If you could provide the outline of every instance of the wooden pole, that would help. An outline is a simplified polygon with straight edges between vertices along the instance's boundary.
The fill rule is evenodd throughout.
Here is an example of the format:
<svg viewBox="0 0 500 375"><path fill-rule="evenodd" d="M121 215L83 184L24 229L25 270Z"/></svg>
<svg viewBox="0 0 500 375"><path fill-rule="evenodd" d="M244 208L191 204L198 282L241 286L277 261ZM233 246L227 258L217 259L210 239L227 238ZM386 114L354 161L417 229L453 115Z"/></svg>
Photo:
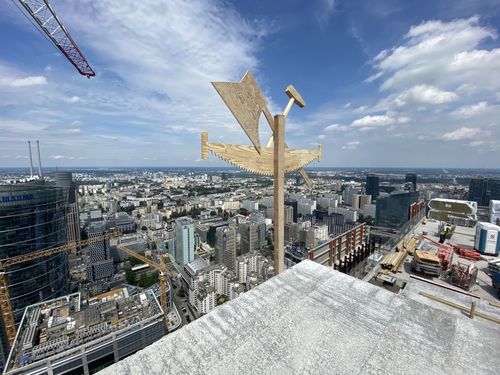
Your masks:
<svg viewBox="0 0 500 375"><path fill-rule="evenodd" d="M275 115L274 118L274 174L274 215L273 219L274 235L274 263L275 275L281 274L284 270L284 168L285 144L284 140L285 120L285 115Z"/></svg>

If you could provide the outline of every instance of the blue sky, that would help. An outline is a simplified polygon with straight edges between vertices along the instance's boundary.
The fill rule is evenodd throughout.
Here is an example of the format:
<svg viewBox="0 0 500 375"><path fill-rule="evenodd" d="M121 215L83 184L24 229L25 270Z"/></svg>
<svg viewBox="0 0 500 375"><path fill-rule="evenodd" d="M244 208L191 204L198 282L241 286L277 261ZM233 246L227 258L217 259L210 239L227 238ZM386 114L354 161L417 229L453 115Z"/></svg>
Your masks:
<svg viewBox="0 0 500 375"><path fill-rule="evenodd" d="M293 108L287 120L287 143L294 148L313 148L319 143L323 144L324 160L315 166L462 167L499 167L500 159L500 0L406 1L342 1L338 0L306 1L242 1L228 2L216 0L126 2L118 0L82 1L51 0L52 4L97 73L95 78L85 79L34 28L11 2L6 3L0 17L0 167L27 165L27 140L41 140L43 163L48 166L135 166L226 165L211 156L209 161L200 161L200 131L208 131L211 141L248 144L248 140L211 85L210 81L238 81L249 68L266 94L272 113L279 113L288 102L283 90L292 83L308 103L305 108ZM265 144L270 134L267 125L262 121L260 139Z"/></svg>

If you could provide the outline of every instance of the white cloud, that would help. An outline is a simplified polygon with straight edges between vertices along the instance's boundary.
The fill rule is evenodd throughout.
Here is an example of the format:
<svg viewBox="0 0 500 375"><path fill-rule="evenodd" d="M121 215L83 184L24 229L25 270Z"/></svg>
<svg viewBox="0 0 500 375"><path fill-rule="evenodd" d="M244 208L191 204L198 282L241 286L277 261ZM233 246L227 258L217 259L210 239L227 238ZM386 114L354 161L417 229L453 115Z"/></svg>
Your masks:
<svg viewBox="0 0 500 375"><path fill-rule="evenodd" d="M366 131L368 127L369 128L382 127L394 124L402 124L410 122L410 118L403 116L394 116L390 114L386 114L384 115L369 115L362 117L364 118L357 119L352 122L351 126L355 127L359 127Z"/></svg>
<svg viewBox="0 0 500 375"><path fill-rule="evenodd" d="M398 106L403 106L409 103L434 104L440 104L447 103L455 101L459 99L458 95L453 92L441 90L433 86L427 85L417 85L399 94L395 100L395 104Z"/></svg>
<svg viewBox="0 0 500 375"><path fill-rule="evenodd" d="M500 49L486 50L480 50L476 49L483 40L494 39L498 36L493 29L479 25L479 17L475 16L468 19L462 19L445 22L437 20L428 21L416 26L412 26L405 36L405 42L401 45L381 52L374 60L374 65L377 71L366 81L372 81L376 78L385 77L381 85L381 90L394 90L408 88L416 85L449 86L458 86L462 84L475 84L480 81L483 89L494 89L500 87Z"/></svg>
<svg viewBox="0 0 500 375"><path fill-rule="evenodd" d="M481 132L482 131L478 128L472 128L462 127L454 131L447 133L446 133L441 137L445 140L449 141L468 140L473 139L479 136Z"/></svg>
<svg viewBox="0 0 500 375"><path fill-rule="evenodd" d="M476 140L478 141L473 141L469 143L469 146L473 147L477 147L482 145L486 143L485 142L484 140Z"/></svg>
<svg viewBox="0 0 500 375"><path fill-rule="evenodd" d="M43 85L47 84L47 81L45 77L41 76L30 76L30 77L15 79L11 80L9 84L12 87L25 87L30 86Z"/></svg>
<svg viewBox="0 0 500 375"><path fill-rule="evenodd" d="M81 99L77 96L72 96L65 99L68 103L75 103L80 101Z"/></svg>
<svg viewBox="0 0 500 375"><path fill-rule="evenodd" d="M324 128L325 133L326 132L339 131L345 131L349 129L349 126L337 124L333 124Z"/></svg>
<svg viewBox="0 0 500 375"><path fill-rule="evenodd" d="M483 101L476 104L467 106L463 106L457 109L451 113L453 116L461 118L470 118L489 111L491 108L486 101Z"/></svg>
<svg viewBox="0 0 500 375"><path fill-rule="evenodd" d="M318 135L318 139L325 139L326 137L327 136L323 134L319 134L321 135Z"/></svg>
<svg viewBox="0 0 500 375"><path fill-rule="evenodd" d="M360 142L358 141L350 141L352 142L348 142L343 146L342 147L343 150L354 150L359 146Z"/></svg>
<svg viewBox="0 0 500 375"><path fill-rule="evenodd" d="M63 155L51 155L50 158L53 159L57 160L61 159L65 159L67 157Z"/></svg>

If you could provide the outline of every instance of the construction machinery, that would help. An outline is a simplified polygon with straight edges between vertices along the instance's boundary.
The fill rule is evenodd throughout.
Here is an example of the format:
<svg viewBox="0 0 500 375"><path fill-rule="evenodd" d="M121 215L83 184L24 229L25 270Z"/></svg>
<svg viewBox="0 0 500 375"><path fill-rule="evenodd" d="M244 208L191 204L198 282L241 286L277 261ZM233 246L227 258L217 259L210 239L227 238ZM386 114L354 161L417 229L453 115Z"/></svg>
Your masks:
<svg viewBox="0 0 500 375"><path fill-rule="evenodd" d="M24 9L28 16L34 20L43 34L68 60L78 71L82 75L88 78L95 76L95 73L90 66L87 60L53 9L48 0L18 0Z"/></svg>
<svg viewBox="0 0 500 375"><path fill-rule="evenodd" d="M168 288L168 278L169 272L165 265L157 263L150 259L140 254L124 245L118 245L118 249L126 254L135 258L143 262L153 268L159 271L160 298L160 303L164 314L165 326L168 333L168 322L169 300L169 296L167 292Z"/></svg>
<svg viewBox="0 0 500 375"><path fill-rule="evenodd" d="M441 273L441 265L439 257L428 251L416 250L414 254L413 261L412 259L411 266L412 270L426 274L435 276L439 276Z"/></svg>
<svg viewBox="0 0 500 375"><path fill-rule="evenodd" d="M115 237L121 234L118 232L111 232L104 235L90 238L82 241L70 242L64 245L33 252L26 254L0 260L0 308L9 346L11 346L16 336L16 329L11 299L9 289L9 283L7 273L7 267L19 264L40 258L54 255L63 252L70 251L78 246L86 246L103 240L110 237Z"/></svg>

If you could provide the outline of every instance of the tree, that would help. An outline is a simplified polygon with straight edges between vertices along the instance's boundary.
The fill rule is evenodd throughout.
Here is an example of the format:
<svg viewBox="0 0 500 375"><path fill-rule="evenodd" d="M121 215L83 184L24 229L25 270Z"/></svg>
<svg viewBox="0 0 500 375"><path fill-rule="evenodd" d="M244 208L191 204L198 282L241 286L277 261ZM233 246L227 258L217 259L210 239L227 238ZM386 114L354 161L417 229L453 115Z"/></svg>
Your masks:
<svg viewBox="0 0 500 375"><path fill-rule="evenodd" d="M143 231L147 231L147 227L146 226L142 226L141 229Z"/></svg>
<svg viewBox="0 0 500 375"><path fill-rule="evenodd" d="M135 276L134 272L130 269L126 269L125 274L126 282L131 285L134 285L135 283Z"/></svg>
<svg viewBox="0 0 500 375"><path fill-rule="evenodd" d="M217 212L213 210L210 212L210 216L216 216L217 214Z"/></svg>
<svg viewBox="0 0 500 375"><path fill-rule="evenodd" d="M248 216L249 212L248 210L242 207L242 208L239 209L239 212L241 215Z"/></svg>

